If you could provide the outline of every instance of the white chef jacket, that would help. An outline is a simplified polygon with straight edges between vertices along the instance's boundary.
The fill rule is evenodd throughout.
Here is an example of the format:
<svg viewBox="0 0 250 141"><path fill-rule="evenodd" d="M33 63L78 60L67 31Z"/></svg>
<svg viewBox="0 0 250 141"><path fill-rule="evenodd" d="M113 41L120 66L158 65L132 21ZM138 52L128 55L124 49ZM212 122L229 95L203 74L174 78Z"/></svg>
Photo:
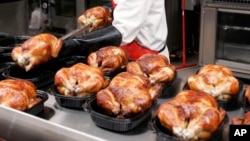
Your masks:
<svg viewBox="0 0 250 141"><path fill-rule="evenodd" d="M113 0L114 3L117 4L113 12L113 20L112 25L118 29L122 35L122 41L121 45L127 44L135 40L144 47L148 48L152 50L158 51L162 50L159 54L164 54L169 60L169 54L166 42L168 32L166 19L165 8L164 4L165 0Z"/></svg>

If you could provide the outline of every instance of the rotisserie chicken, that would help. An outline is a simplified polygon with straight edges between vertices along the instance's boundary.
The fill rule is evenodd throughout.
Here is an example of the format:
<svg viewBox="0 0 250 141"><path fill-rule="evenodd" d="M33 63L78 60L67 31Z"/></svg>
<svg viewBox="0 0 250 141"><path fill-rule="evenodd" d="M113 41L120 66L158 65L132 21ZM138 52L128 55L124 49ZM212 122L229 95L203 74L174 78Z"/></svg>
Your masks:
<svg viewBox="0 0 250 141"><path fill-rule="evenodd" d="M180 92L171 100L161 104L157 111L157 115L160 121L161 125L169 131L175 136L180 137L186 140L205 140L209 139L218 128L223 121L226 115L225 110L218 107L217 103L214 97L204 92L200 92L191 90L185 90Z"/></svg>
<svg viewBox="0 0 250 141"><path fill-rule="evenodd" d="M149 77L150 81L151 84L160 83L168 84L168 83L172 82L175 76L175 67L169 63L169 60L163 55L150 54L146 54L142 56L139 59L134 62L129 62L127 66L127 71L132 73L141 74L142 74Z"/></svg>
<svg viewBox="0 0 250 141"><path fill-rule="evenodd" d="M240 88L240 84L238 80L233 76L233 72L228 68L224 66L208 64L202 67L197 74L189 76L188 81L188 85L189 89L194 90L207 92L213 96L218 99L225 99L229 100L230 99L239 92Z"/></svg>
<svg viewBox="0 0 250 141"><path fill-rule="evenodd" d="M89 31L92 31L105 26L111 24L112 20L112 16L109 10L106 8L102 6L98 6L91 8L85 11L84 12L81 16L78 17L78 22L79 24L84 26L87 25L91 25L91 28L90 26Z"/></svg>
<svg viewBox="0 0 250 141"><path fill-rule="evenodd" d="M126 54L121 48L114 46L106 46L108 47L104 47L95 52L92 52L88 57L87 61L88 65L92 66L93 67L100 68L104 73L107 72L113 72L120 69L125 68L128 62L128 60Z"/></svg>
<svg viewBox="0 0 250 141"><path fill-rule="evenodd" d="M93 95L94 94L107 85L109 81L108 79L105 79L104 75L101 71L100 69L92 67L82 63L78 63L68 68L62 68L56 72L54 79L54 83L55 87L60 94L67 96L75 96L80 97Z"/></svg>
<svg viewBox="0 0 250 141"><path fill-rule="evenodd" d="M37 66L41 64L46 63L52 58L54 58L58 55L63 43L61 39L59 39L53 35L45 33L43 33L32 37L24 42L21 46L16 46L18 47L13 48L11 55L12 58L15 63L16 61L16 64L27 71L28 71Z"/></svg>
<svg viewBox="0 0 250 141"><path fill-rule="evenodd" d="M0 81L0 105L8 106L9 107L22 111L24 111L32 107L36 104L41 101L41 98L38 98L36 88L34 84L26 80L18 79L5 79Z"/></svg>
<svg viewBox="0 0 250 141"><path fill-rule="evenodd" d="M231 119L231 124L236 125L250 125L250 111L249 111L247 112L242 116L234 117Z"/></svg>
<svg viewBox="0 0 250 141"><path fill-rule="evenodd" d="M101 90L97 93L97 105L108 115L118 118L129 118L135 115L142 113L146 110L150 108L154 98L152 97L156 97L157 94L158 96L158 91L154 91L154 88L152 88L147 77L127 72L121 72L114 77L106 88Z"/></svg>

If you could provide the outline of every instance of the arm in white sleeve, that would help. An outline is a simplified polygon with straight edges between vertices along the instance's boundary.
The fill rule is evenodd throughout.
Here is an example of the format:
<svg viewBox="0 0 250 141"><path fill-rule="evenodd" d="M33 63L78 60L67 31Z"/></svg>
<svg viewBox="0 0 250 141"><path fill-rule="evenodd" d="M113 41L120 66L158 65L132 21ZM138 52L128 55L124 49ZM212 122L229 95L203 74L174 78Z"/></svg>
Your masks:
<svg viewBox="0 0 250 141"><path fill-rule="evenodd" d="M153 2L153 0L120 0L113 12L113 20L112 25L118 29L121 32L122 36L122 43L120 44L124 44L129 43L134 40L137 35L140 31L149 12L152 4Z"/></svg>

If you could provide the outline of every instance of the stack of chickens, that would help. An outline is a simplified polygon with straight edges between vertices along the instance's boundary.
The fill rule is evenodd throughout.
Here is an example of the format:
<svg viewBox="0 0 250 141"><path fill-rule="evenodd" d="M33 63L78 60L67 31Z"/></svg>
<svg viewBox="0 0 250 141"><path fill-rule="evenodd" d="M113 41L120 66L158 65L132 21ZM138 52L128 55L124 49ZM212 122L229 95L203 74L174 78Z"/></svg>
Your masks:
<svg viewBox="0 0 250 141"><path fill-rule="evenodd" d="M32 107L41 101L41 98L37 97L37 93L36 88L34 84L26 80L9 79L5 79L0 81L0 105L8 106L9 107L22 111L24 111Z"/></svg>
<svg viewBox="0 0 250 141"><path fill-rule="evenodd" d="M67 96L74 96L81 97L93 95L108 84L108 81L104 76L100 69L89 66L83 63L78 63L74 65L66 68L62 68L56 72L54 79L54 83L55 87L60 94Z"/></svg>
<svg viewBox="0 0 250 141"><path fill-rule="evenodd" d="M206 140L210 139L212 135L216 132L218 128L225 119L226 113L224 109L218 107L217 103L213 96L207 93L190 90L185 90L180 92L171 100L161 104L157 112L157 116L159 119L161 126L171 133L175 136L187 140Z"/></svg>
<svg viewBox="0 0 250 141"><path fill-rule="evenodd" d="M237 95L240 90L240 85L239 81L235 78L232 71L228 68L224 66L218 65L209 64L202 67L197 74L193 75L191 75L188 79L188 85L189 89L199 91L203 91L208 93L215 97L216 99L220 99L229 100L234 96Z"/></svg>

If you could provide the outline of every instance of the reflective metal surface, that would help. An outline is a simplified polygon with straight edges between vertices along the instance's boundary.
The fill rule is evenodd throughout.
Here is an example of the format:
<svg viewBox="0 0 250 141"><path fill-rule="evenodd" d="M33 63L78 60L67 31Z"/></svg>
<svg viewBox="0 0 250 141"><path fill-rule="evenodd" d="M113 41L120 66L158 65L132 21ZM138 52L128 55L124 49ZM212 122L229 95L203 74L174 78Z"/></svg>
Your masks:
<svg viewBox="0 0 250 141"><path fill-rule="evenodd" d="M1 114L0 121L0 137L7 140L8 141L20 141L22 140L29 141L71 141L86 140L92 141L99 140L103 140L101 139L78 131L73 129L50 122L26 113L11 109L7 107L0 106L0 116Z"/></svg>
<svg viewBox="0 0 250 141"><path fill-rule="evenodd" d="M68 140L80 140L78 141L87 140L98 140L121 141L128 141L132 140L137 141L152 141L156 140L156 135L149 125L149 122L145 122L137 128L133 129L130 131L123 133L119 133L107 130L96 126L92 120L89 112L87 112L82 109L71 109L65 108L58 106L53 95L49 95L49 99L45 103L45 109L43 113L37 117L25 114L1 107L0 108L0 137L6 138L8 140L14 141L22 139L27 141L42 140L51 141L60 140L64 141ZM199 67L194 67L178 70L178 74L176 79L173 84L172 90L167 92L169 92L168 97L164 98L159 98L156 103L153 107L152 117L155 117L157 107L162 103L170 99L178 92L182 89L186 82L189 75L196 73ZM227 112L229 117L243 114L243 109L235 109L237 110Z"/></svg>

